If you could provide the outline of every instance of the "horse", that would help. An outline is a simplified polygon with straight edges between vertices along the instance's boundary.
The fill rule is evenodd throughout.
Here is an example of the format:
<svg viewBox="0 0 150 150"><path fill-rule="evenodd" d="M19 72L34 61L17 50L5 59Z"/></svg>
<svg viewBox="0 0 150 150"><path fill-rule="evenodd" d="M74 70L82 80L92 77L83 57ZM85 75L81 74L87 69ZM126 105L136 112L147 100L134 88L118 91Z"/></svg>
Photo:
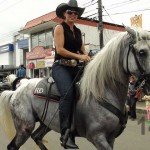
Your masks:
<svg viewBox="0 0 150 150"><path fill-rule="evenodd" d="M126 101L129 81L129 77L133 75L144 79L150 75L150 34L148 31L138 28L125 27L126 31L119 34L108 42L92 59L86 66L83 72L83 74L79 82L79 95L77 99L74 111L73 128L76 137L83 137L93 144L97 150L113 150L115 139L124 131L127 121L127 113L125 105ZM18 87L15 91L5 91L1 94L0 101L0 115L8 114L7 118L12 119L12 126L14 122L16 132L13 138L6 148L9 150L19 150L20 148L27 140L31 136L41 150L48 150L42 142L42 139L47 132L54 131L60 133L59 122L59 114L58 110L59 102L51 98L48 102L46 111L44 115L44 121L42 118L45 105L47 101L41 97L38 97L33 94L34 89L42 79L37 79L32 79ZM33 132L36 122L40 122L40 126ZM1 122L5 124L5 121Z"/></svg>
<svg viewBox="0 0 150 150"><path fill-rule="evenodd" d="M18 77L14 74L11 74L6 77L6 78L8 82L11 86L12 91L16 90L17 88L18 87L29 79L30 78L25 77L27 78L22 77Z"/></svg>

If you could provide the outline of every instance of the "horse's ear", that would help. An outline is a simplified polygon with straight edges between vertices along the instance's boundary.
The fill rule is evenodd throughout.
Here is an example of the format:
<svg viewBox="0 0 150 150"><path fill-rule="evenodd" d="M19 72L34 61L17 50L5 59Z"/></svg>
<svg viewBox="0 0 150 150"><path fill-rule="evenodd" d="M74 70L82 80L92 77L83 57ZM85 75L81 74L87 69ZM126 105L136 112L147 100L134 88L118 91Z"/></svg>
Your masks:
<svg viewBox="0 0 150 150"><path fill-rule="evenodd" d="M133 39L134 41L136 38L136 34L135 30L129 27L124 25L124 26L126 30Z"/></svg>

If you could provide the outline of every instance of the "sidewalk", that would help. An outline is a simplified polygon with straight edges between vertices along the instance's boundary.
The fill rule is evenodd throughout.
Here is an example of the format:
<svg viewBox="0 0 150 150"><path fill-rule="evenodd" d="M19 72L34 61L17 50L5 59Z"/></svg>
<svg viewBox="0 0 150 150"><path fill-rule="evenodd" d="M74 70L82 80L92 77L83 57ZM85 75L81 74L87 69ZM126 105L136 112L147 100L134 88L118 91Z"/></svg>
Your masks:
<svg viewBox="0 0 150 150"><path fill-rule="evenodd" d="M146 106L145 101L138 101L136 107L136 112L142 114L146 114L147 113L146 110Z"/></svg>

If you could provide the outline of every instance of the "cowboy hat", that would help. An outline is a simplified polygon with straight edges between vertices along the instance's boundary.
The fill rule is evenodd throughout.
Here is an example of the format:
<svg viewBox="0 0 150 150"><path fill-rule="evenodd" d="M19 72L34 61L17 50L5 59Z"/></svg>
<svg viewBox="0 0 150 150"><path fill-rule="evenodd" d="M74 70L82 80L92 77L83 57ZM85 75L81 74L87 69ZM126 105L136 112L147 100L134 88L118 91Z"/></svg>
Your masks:
<svg viewBox="0 0 150 150"><path fill-rule="evenodd" d="M79 15L78 14L79 18L83 13L85 9L85 8L78 7L78 4L76 0L69 0L69 2L67 3L62 3L57 6L56 11L56 15L60 18L64 19L64 17L63 13L68 9L76 9L74 10L78 11Z"/></svg>

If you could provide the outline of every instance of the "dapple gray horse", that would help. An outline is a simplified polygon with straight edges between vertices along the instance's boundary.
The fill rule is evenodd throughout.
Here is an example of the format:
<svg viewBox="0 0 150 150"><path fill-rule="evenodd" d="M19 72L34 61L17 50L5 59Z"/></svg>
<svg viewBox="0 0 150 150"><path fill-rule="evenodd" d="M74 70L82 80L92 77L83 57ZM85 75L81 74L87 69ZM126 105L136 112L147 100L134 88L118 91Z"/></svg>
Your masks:
<svg viewBox="0 0 150 150"><path fill-rule="evenodd" d="M106 45L93 59L85 68L80 84L80 97L77 101L74 113L74 129L77 136L84 137L94 145L97 150L112 150L115 139L124 129L127 121L125 105L127 94L129 80L129 76L133 75L137 77L145 76L149 76L150 72L150 33L141 29L133 29L129 27L126 27L127 32L120 33L120 34L109 41ZM4 91L0 98L0 115L9 114L9 122L12 117L16 131L16 133L13 139L6 148L9 150L18 150L26 141L30 136L33 138L41 150L48 150L41 141L45 134L51 130L58 132L60 132L59 125L58 102L54 101L49 101L48 109L43 122L41 118L43 113L44 104L46 100L33 96L33 91L41 79L30 79L29 81L23 84L15 91ZM41 122L40 127L33 133L34 128L37 121Z"/></svg>

